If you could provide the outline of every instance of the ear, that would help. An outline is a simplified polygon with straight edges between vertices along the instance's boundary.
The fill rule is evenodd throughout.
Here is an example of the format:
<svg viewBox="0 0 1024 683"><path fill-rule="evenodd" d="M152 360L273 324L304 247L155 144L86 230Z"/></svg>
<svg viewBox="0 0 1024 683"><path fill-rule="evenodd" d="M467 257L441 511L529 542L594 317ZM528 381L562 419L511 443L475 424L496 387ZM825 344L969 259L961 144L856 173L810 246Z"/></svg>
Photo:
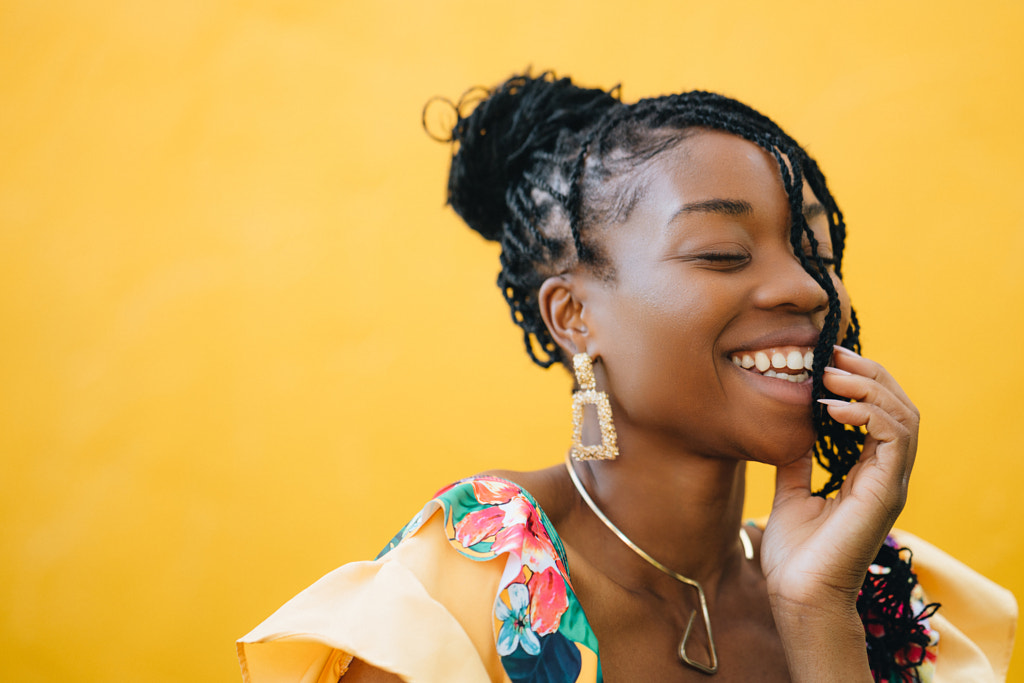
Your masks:
<svg viewBox="0 0 1024 683"><path fill-rule="evenodd" d="M589 330L583 319L584 304L584 289L579 281L569 273L550 277L541 284L538 293L538 304L543 320L555 342L570 357L588 348Z"/></svg>

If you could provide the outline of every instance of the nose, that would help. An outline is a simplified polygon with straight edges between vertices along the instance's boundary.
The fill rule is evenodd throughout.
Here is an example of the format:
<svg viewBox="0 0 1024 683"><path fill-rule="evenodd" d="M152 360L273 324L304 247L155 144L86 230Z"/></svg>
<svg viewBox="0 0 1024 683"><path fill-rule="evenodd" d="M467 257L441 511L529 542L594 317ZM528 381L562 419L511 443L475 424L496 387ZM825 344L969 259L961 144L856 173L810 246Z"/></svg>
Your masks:
<svg viewBox="0 0 1024 683"><path fill-rule="evenodd" d="M779 309L811 313L828 310L828 296L824 289L804 269L792 251L781 252L763 259L763 275L754 295L755 304L762 309Z"/></svg>

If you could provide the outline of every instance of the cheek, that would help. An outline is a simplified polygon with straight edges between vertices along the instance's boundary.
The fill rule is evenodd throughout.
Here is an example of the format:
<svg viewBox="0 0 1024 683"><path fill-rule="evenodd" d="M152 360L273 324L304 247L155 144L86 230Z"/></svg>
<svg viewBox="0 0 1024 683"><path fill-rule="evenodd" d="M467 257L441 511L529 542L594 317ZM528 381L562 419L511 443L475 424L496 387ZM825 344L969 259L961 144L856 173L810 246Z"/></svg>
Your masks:
<svg viewBox="0 0 1024 683"><path fill-rule="evenodd" d="M709 309L708 297L695 289L677 283L671 294L654 287L641 291L621 288L613 304L600 313L601 349L613 395L631 412L651 412L686 401L690 393L687 389L701 386L705 396L713 377L713 344L720 325Z"/></svg>

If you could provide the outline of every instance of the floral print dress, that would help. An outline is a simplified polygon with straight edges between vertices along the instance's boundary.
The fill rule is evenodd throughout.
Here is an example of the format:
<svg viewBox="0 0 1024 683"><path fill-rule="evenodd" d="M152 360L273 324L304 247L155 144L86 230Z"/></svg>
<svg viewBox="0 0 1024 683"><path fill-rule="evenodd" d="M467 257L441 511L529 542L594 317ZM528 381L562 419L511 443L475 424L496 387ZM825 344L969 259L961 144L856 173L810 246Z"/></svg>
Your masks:
<svg viewBox="0 0 1024 683"><path fill-rule="evenodd" d="M332 571L300 593L237 642L243 680L247 683L338 683L355 656L413 683L601 683L598 642L574 591L562 542L547 517L528 492L501 478L482 476L461 481L439 491L388 545L375 562L352 562ZM932 598L944 604L938 613L925 612L925 599L917 585L909 603L930 637L924 650L908 648L897 652L894 661L911 667L873 672L876 681L1004 682L1012 648L1017 612L1013 595L923 540L901 531L888 544L914 548L914 568ZM863 616L869 633L879 637L878 622L872 619L872 598ZM872 566L868 575L886 572L886 567Z"/></svg>
<svg viewBox="0 0 1024 683"><path fill-rule="evenodd" d="M481 476L462 481L442 489L396 536L378 556L382 557L409 536L414 535L439 506L443 509L448 540L453 548L467 558L478 561L491 560L508 553L507 563L493 607L495 646L509 679L515 683L569 683L581 681L581 647L597 653L598 643L572 588L564 547L552 524L530 494L513 483L496 477ZM879 683L929 682L933 679L937 633L930 631L930 646L922 653L919 647L900 656L921 664L909 671L872 671ZM926 609L923 592L917 585L911 603L917 615ZM885 569L872 564L871 572L880 573ZM869 624L877 636L878 624ZM598 667L596 682L603 681ZM896 544L890 537L886 543Z"/></svg>
<svg viewBox="0 0 1024 683"><path fill-rule="evenodd" d="M564 548L549 519L528 493L511 482L495 477L478 477L454 484L441 490L399 533L377 557L384 556L404 539L416 533L424 522L441 506L450 545L465 557L479 561L492 560L507 552L508 558L494 602L495 646L508 677L514 682L568 683L578 681L582 666L580 646L597 653L597 640L571 587Z"/></svg>

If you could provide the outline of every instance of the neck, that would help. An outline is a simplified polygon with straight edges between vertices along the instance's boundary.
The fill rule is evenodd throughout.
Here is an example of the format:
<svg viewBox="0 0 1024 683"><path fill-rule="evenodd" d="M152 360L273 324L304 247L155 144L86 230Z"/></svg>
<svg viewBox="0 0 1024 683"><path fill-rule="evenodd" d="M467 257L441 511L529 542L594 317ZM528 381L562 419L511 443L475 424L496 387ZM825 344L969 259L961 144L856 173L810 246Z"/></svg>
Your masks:
<svg viewBox="0 0 1024 683"><path fill-rule="evenodd" d="M735 567L742 555L738 532L741 523L745 484L745 463L738 461L698 456L668 444L645 442L627 434L619 434L620 459L612 461L574 463L575 470L591 498L616 527L647 553L666 566L696 581L707 584L704 589L711 591L729 567ZM643 561L637 562L632 551L617 539L604 545L614 544L617 569L641 582L657 577Z"/></svg>

